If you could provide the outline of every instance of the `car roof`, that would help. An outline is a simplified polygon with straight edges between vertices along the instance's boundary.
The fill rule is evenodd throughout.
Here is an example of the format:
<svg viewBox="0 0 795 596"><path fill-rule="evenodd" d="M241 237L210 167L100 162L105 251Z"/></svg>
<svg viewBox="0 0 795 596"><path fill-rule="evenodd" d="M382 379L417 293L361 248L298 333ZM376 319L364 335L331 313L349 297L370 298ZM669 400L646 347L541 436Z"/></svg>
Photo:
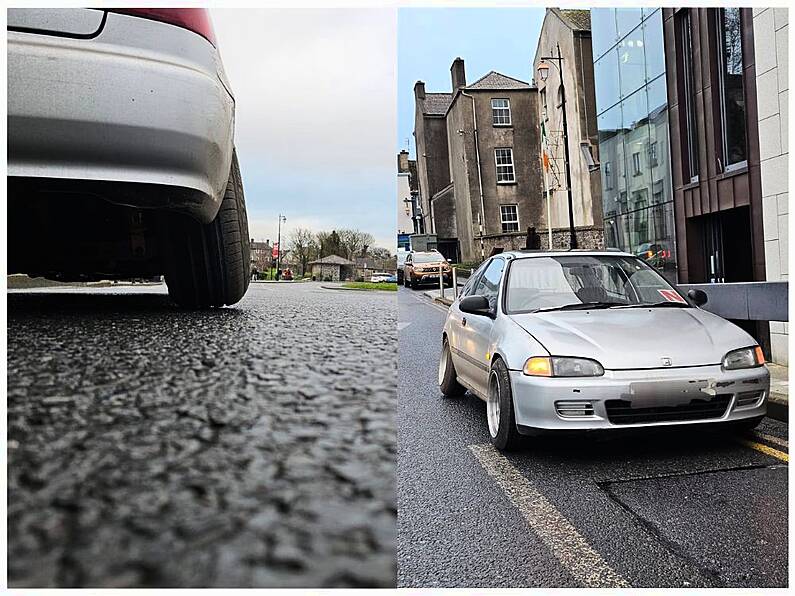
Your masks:
<svg viewBox="0 0 795 596"><path fill-rule="evenodd" d="M634 254L615 249L600 250L580 249L572 249L568 250L513 250L500 253L498 255L507 256L517 259L537 257L558 256L623 256L637 258Z"/></svg>

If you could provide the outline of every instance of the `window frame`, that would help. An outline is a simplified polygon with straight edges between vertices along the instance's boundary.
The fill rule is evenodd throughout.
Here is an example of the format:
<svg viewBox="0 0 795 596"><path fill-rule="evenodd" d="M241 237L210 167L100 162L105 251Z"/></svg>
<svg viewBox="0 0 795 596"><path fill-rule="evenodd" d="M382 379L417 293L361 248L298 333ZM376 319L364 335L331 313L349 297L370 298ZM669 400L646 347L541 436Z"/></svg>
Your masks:
<svg viewBox="0 0 795 596"><path fill-rule="evenodd" d="M518 204L514 203L508 204L499 204L500 212L500 217L502 233L510 233L522 231L521 230L518 208ZM503 208L510 208L514 208L515 220L506 221L505 217L505 213L503 212ZM516 230L506 230L505 228L506 224L510 225L515 223L516 227Z"/></svg>
<svg viewBox="0 0 795 596"><path fill-rule="evenodd" d="M682 151L687 172L686 178L692 183L698 182L700 175L700 145L697 128L697 108L695 100L695 75L693 53L693 25L691 9L685 8L677 14L675 23L677 31L677 40L680 46L680 55L682 59L682 77L679 81L680 91L684 106L681 122L685 133L681 137Z"/></svg>
<svg viewBox="0 0 795 596"><path fill-rule="evenodd" d="M508 127L512 126L512 118L510 100L509 98L491 98L492 120L492 126L497 127ZM495 122L495 118L498 116L498 112L502 112L507 111L507 122ZM498 101L500 102L504 101L508 105L501 107L495 107L494 103Z"/></svg>
<svg viewBox="0 0 795 596"><path fill-rule="evenodd" d="M721 171L727 173L747 168L749 155L748 134L747 126L748 122L748 106L745 100L746 85L744 68L745 60L745 52L743 47L742 30L744 20L742 7L727 7L738 10L740 33L741 70L740 79L743 91L744 137L745 146L744 151L745 159L740 161L728 164L728 155L727 118L726 107L726 83L725 79L726 73L725 38L724 32L725 14L726 7L714 8L714 27L717 56L718 81L718 103L720 115L720 122L719 139L721 150Z"/></svg>
<svg viewBox="0 0 795 596"><path fill-rule="evenodd" d="M503 184L516 184L515 162L512 147L495 147L494 151L495 161L496 182L498 185ZM506 168L510 167L511 180L500 180L500 168ZM510 163L505 164L500 164L498 154L501 151L507 151L510 159Z"/></svg>

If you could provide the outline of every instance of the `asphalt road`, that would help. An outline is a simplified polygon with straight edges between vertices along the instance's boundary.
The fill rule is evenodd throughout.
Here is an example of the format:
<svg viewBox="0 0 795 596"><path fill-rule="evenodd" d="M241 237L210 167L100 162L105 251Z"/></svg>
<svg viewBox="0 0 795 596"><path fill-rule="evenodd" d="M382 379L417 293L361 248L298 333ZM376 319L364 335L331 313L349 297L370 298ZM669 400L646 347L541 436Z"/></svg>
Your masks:
<svg viewBox="0 0 795 596"><path fill-rule="evenodd" d="M8 296L8 582L15 587L229 586L334 587L395 586L395 442L396 302L394 293L323 290L316 284L253 284L244 300L234 307L204 312L183 312L169 305L164 286L101 290L55 290L12 292Z"/></svg>
<svg viewBox="0 0 795 596"><path fill-rule="evenodd" d="M489 445L484 403L471 395L451 400L441 397L436 379L445 309L416 292L400 288L398 299L399 372L398 377L398 585L404 587L720 587L787 586L787 425L767 418L753 434L731 436L702 433L669 433L630 438L599 440L584 438L526 440L523 449L504 457Z"/></svg>

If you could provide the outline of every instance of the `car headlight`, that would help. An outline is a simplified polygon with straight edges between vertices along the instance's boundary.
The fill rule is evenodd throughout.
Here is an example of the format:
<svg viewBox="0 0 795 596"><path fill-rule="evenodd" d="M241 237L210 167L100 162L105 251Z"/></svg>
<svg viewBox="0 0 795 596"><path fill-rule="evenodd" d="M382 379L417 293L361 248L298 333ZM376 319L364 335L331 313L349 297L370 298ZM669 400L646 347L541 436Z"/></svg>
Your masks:
<svg viewBox="0 0 795 596"><path fill-rule="evenodd" d="M756 346L738 349L728 352L724 357L722 361L722 367L727 370L731 370L758 367L765 363L765 359L761 347Z"/></svg>
<svg viewBox="0 0 795 596"><path fill-rule="evenodd" d="M603 367L597 362L593 360L583 358L561 357L551 356L553 357L533 357L527 360L523 369L524 374L530 376L563 377L586 377L601 376L605 373Z"/></svg>

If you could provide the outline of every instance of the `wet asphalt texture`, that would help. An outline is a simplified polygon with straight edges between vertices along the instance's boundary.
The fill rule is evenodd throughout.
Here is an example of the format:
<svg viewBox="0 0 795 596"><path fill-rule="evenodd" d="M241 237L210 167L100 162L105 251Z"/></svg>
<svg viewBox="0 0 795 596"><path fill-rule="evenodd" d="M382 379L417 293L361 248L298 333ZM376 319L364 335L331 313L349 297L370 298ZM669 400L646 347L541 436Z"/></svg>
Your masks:
<svg viewBox="0 0 795 596"><path fill-rule="evenodd" d="M744 435L704 432L662 433L616 438L553 438L525 439L522 449L506 456L510 462L571 524L608 565L633 587L746 587L787 586L788 567L787 464L738 442L740 438L787 451L759 433L787 440L787 424L766 418L756 431ZM531 528L500 486L486 472L467 446L489 444L484 402L469 394L457 399L443 399L437 387L437 370L445 308L410 290L400 289L398 299L398 334L400 346L398 373L398 585L404 587L580 587L580 583Z"/></svg>
<svg viewBox="0 0 795 596"><path fill-rule="evenodd" d="M395 585L395 502L396 304L395 293L324 290L317 284L253 284L245 298L236 306L205 312L180 311L169 303L164 286L82 290L10 292L8 299L8 579L13 587L166 587L171 586L346 587Z"/></svg>

